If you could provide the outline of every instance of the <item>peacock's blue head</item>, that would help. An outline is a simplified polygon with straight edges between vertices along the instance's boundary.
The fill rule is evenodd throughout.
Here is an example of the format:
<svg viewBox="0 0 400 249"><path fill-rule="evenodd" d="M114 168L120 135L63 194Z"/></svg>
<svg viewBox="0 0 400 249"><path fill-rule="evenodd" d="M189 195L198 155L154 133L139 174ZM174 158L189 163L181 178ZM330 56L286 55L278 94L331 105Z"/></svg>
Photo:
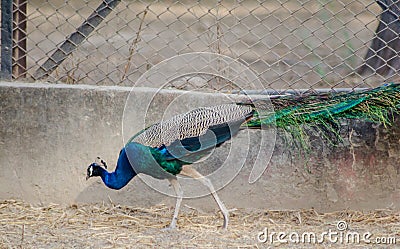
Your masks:
<svg viewBox="0 0 400 249"><path fill-rule="evenodd" d="M97 176L101 176L101 175L104 170L100 165L96 163L91 163L93 164L90 164L87 170L87 174L86 179L87 180L91 177Z"/></svg>
<svg viewBox="0 0 400 249"><path fill-rule="evenodd" d="M100 164L94 162L87 167L87 172L86 179L96 176L100 176L105 185L110 188L118 190L127 185L127 184L136 174L133 169L129 162L124 149L122 149L114 172L107 172L107 163L99 158L100 157L96 158L100 161Z"/></svg>

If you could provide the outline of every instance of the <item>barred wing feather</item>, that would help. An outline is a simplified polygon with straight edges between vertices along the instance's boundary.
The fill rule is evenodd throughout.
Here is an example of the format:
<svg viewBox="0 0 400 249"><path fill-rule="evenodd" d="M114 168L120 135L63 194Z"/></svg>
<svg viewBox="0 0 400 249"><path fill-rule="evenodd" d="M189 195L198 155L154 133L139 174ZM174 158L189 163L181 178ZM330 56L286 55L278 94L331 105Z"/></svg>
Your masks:
<svg viewBox="0 0 400 249"><path fill-rule="evenodd" d="M152 125L138 133L129 140L128 143L132 141L151 147L169 146L176 141L183 141L190 138L195 138L205 135L208 130L212 127L218 127L225 124L227 125L239 123L242 123L253 115L253 109L251 106L230 104L217 105L219 106L206 107L195 109L184 114L177 115L171 118ZM230 130L228 129L219 129L220 131L227 132ZM196 143L192 143L192 147L196 147ZM215 136L223 137L222 133ZM186 140L189 145L190 140ZM225 141L231 137L230 135Z"/></svg>

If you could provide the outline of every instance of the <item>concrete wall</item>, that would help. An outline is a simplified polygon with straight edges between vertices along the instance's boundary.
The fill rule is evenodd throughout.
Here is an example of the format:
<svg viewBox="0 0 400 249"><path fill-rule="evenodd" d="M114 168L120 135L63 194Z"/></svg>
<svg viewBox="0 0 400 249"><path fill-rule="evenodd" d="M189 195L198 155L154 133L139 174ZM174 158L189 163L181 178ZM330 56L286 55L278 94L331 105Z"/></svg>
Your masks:
<svg viewBox="0 0 400 249"><path fill-rule="evenodd" d="M104 87L56 84L4 82L0 84L0 199L16 198L35 203L109 202L110 198L113 202L135 206L150 206L161 202L170 204L174 203L174 199L155 191L142 182L141 178L134 178L124 189L117 191L107 189L98 178L85 181L86 168L96 156L100 156L107 161L112 170L126 134L122 133L122 121L131 125L123 130L134 133L142 129L135 108L128 109L123 120L124 107L127 97L131 89L124 87ZM219 192L227 207L287 209L313 207L323 212L348 208L361 209L386 208L400 209L400 129L397 125L387 130L364 123L356 122L346 128L352 128L351 143L346 139L343 145L333 149L328 149L316 140L315 151L311 155L307 165L300 159L296 150L288 148L282 136L278 136L273 156L270 164L260 179L254 184L248 184L249 173L257 153L256 149L249 149L245 165L236 178ZM184 112L194 106L203 106L230 101L216 95L197 93L183 94L179 91L166 90L158 93L154 100L146 119L150 122L157 121L167 106L179 106L170 113ZM201 171L212 170L224 161L224 156L229 153L230 142L215 150L209 160L196 166ZM155 89L137 88L131 93L139 110L155 93ZM209 196L185 201L188 205L211 211L217 207ZM248 139L257 142L259 131L241 132L235 139L240 143L245 143ZM172 105L178 96L185 96Z"/></svg>

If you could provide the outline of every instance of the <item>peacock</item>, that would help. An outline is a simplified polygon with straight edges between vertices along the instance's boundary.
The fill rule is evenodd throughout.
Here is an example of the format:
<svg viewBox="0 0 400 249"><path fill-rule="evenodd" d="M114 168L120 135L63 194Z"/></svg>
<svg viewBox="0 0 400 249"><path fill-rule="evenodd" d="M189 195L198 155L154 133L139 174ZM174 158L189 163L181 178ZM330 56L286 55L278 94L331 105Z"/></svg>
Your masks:
<svg viewBox="0 0 400 249"><path fill-rule="evenodd" d="M206 186L215 200L223 216L223 228L227 229L229 221L229 214L228 210L217 194L211 182L194 168L192 164L203 158L211 150L229 140L241 130L246 128L277 127L304 139L302 128L305 124L320 127L322 131L338 134L336 130L342 119L362 119L370 122L382 123L386 126L393 124L393 114L398 114L400 105L400 84L390 83L373 89L344 93L307 94L279 97L270 100L275 108L274 112L266 112L261 109L265 100L261 99L248 103L234 103L198 108L152 125L134 135L120 151L115 171L110 173L105 162L89 164L86 180L91 177L99 176L107 187L118 190L126 186L131 179L138 174L146 174L160 180L168 179L176 194L177 198L172 220L168 228L175 229L177 225L177 221L183 194L182 188L177 179L178 174L194 178Z"/></svg>

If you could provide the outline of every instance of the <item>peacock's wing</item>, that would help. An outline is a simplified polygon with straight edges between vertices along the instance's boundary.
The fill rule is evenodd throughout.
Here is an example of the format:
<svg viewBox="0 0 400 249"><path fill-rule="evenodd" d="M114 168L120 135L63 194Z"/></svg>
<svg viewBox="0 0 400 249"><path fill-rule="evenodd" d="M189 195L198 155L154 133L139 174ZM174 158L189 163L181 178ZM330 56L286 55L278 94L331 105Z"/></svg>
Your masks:
<svg viewBox="0 0 400 249"><path fill-rule="evenodd" d="M242 123L246 120L238 120L236 121L222 124L209 127L206 132L202 135L196 137L192 137L181 140L176 140L168 146L162 145L161 147L157 148L164 153L166 160L171 160L178 159L185 162L190 163L196 162L209 152L212 148L218 147L228 140L238 132Z"/></svg>
<svg viewBox="0 0 400 249"><path fill-rule="evenodd" d="M140 132L131 138L128 143L132 141L157 149L163 154L166 160L171 160L178 159L192 162L199 159L207 153L210 149L220 145L229 139L239 131L240 125L253 115L253 109L251 106L231 104L225 104L216 106L199 108L183 114L175 116L170 119L157 123Z"/></svg>

